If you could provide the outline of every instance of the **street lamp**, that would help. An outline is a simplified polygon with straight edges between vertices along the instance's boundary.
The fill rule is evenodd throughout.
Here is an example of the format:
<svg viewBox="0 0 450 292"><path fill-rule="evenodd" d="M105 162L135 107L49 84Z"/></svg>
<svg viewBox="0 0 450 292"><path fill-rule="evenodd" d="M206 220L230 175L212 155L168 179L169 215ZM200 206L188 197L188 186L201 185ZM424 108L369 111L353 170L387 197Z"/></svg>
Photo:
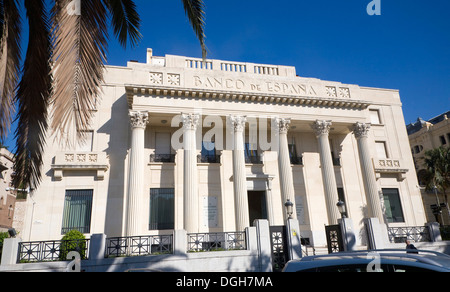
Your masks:
<svg viewBox="0 0 450 292"><path fill-rule="evenodd" d="M289 198L286 203L283 205L285 206L288 217L288 219L292 219L293 209L294 205L290 200Z"/></svg>
<svg viewBox="0 0 450 292"><path fill-rule="evenodd" d="M345 201L344 203L341 199L337 204L337 206L342 218L346 218L346 212Z"/></svg>

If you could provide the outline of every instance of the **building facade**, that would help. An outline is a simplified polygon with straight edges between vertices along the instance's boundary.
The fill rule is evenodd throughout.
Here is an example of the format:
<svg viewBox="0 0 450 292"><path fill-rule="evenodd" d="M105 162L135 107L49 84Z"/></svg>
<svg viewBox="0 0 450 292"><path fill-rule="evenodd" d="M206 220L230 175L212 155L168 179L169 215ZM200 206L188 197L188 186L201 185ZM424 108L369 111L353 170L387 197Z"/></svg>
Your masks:
<svg viewBox="0 0 450 292"><path fill-rule="evenodd" d="M346 216L352 219L357 229L363 230L363 218L374 217L392 226L422 226L426 220L404 123L399 91L371 88L297 76L294 67L200 59L169 55L158 57L148 50L146 63L129 62L126 67L107 66L102 91L86 143L66 149L50 144L46 150L43 183L32 194L25 221L24 240L41 240L58 239L70 229L77 229L88 235L98 233L114 236L169 234L174 230L184 229L189 233L242 231L256 219L267 219L272 226L283 225L287 217L285 207L288 200L294 203L294 218L299 219L301 236L317 246L326 246L325 225L336 224L341 215L336 205L340 201L346 202ZM362 235L356 240L363 243Z"/></svg>
<svg viewBox="0 0 450 292"><path fill-rule="evenodd" d="M12 154L5 148L0 148L0 232L5 232L9 229L13 227L13 223L16 200L16 193L10 189L11 176L13 172L12 168L14 160Z"/></svg>
<svg viewBox="0 0 450 292"><path fill-rule="evenodd" d="M441 147L450 147L450 110L427 121L420 118L415 122L407 125L407 130L416 170L421 188L422 196L428 221L437 221L444 225L449 225L450 223L449 207L446 199L443 193L433 191L431 190L426 190L424 183L421 180L426 168L425 161L425 152L434 149ZM434 206L441 206L441 214L437 215L432 211L438 209Z"/></svg>

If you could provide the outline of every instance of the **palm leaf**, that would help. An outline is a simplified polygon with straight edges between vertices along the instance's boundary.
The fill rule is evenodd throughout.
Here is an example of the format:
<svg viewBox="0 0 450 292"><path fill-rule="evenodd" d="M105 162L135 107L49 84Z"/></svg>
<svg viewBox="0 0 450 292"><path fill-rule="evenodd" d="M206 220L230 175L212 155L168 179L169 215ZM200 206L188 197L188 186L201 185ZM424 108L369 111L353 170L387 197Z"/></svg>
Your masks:
<svg viewBox="0 0 450 292"><path fill-rule="evenodd" d="M54 66L52 72L54 80L54 94L51 102L53 109L52 115L53 119L51 125L53 130L62 141L70 142L70 136L75 130L81 142L89 127L95 107L95 103L100 91L100 87L103 77L105 55L107 39L106 10L104 3L100 0L82 1L80 15L67 13L67 8L72 0L61 0L56 3L53 16L54 28L54 52L53 56Z"/></svg>
<svg viewBox="0 0 450 292"><path fill-rule="evenodd" d="M30 29L28 47L23 71L23 75L18 87L16 99L18 107L18 113L17 117L20 127L17 127L16 132L17 146L15 156L15 163L14 167L15 175L12 182L15 187L26 185L33 189L39 184L41 177L42 155L45 143L46 132L48 127L47 120L47 116L48 102L51 90L50 66L49 61L51 48L50 43L48 12L45 9L45 0L25 0L24 5L26 9Z"/></svg>
<svg viewBox="0 0 450 292"><path fill-rule="evenodd" d="M141 33L139 32L140 28L140 24L141 20L138 12L137 12L135 3L131 0L108 0L107 2L110 13L112 17L112 25L114 29L114 32L120 44L125 48L129 38L131 46L134 47L141 41L142 37Z"/></svg>
<svg viewBox="0 0 450 292"><path fill-rule="evenodd" d="M14 110L13 101L15 93L15 89L19 79L21 54L20 50L21 24L19 12L17 6L17 0L13 1L0 1L1 28L0 43L0 140L6 138L8 132L11 124L12 115Z"/></svg>
<svg viewBox="0 0 450 292"><path fill-rule="evenodd" d="M202 56L205 61L207 54L207 50L206 46L205 41L206 36L204 31L205 19L204 5L203 0L182 0L186 14L193 28L196 35L200 42L202 50Z"/></svg>

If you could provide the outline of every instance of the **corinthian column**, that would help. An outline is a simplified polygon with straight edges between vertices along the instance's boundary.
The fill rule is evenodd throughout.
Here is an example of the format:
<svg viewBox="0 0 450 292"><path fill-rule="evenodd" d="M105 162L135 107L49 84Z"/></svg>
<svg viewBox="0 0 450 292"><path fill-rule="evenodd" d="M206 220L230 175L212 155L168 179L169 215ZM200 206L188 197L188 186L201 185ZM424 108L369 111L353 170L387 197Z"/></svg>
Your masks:
<svg viewBox="0 0 450 292"><path fill-rule="evenodd" d="M282 201L283 205L288 200L295 204L295 195L294 190L292 169L290 159L288 142L287 133L288 133L291 121L290 119L278 118L274 120L279 136L279 155L278 159L280 179ZM294 206L293 211L294 211L293 218L296 218L296 210ZM287 215L284 211L285 219L287 219ZM284 210L284 205L282 207Z"/></svg>
<svg viewBox="0 0 450 292"><path fill-rule="evenodd" d="M184 135L183 137L184 145L184 164L183 179L184 185L183 189L184 201L184 227L187 233L199 233L199 207L198 188L196 152L196 132L199 122L200 115L196 114L183 114L182 119Z"/></svg>
<svg viewBox="0 0 450 292"><path fill-rule="evenodd" d="M246 180L245 162L244 145L244 132L246 120L247 120L245 116L229 116L229 122L232 127L234 133L233 164L233 178L235 201L236 225L237 231L243 231L247 227L249 227L249 215L248 200Z"/></svg>
<svg viewBox="0 0 450 292"><path fill-rule="evenodd" d="M145 133L145 129L148 123L148 112L130 111L129 114L132 130L131 137L131 144L129 168L128 187L126 233L127 236L135 236L143 232L143 219L146 217L142 215L143 198L144 176L145 159L144 154Z"/></svg>
<svg viewBox="0 0 450 292"><path fill-rule="evenodd" d="M368 135L371 124L361 123L359 122L355 124L354 131L355 136L357 140L358 147L362 174L366 193L366 199L368 203L368 207L369 217L374 217L378 218L380 222L384 222L380 199L378 193L378 189L371 157L369 144L368 139Z"/></svg>
<svg viewBox="0 0 450 292"><path fill-rule="evenodd" d="M333 162L331 154L331 150L329 142L329 134L330 128L332 124L331 121L321 121L317 120L312 126L318 140L322 174L323 180L328 217L329 223L331 225L337 224L340 217L338 209L336 205L339 200L338 197L336 180L334 170Z"/></svg>

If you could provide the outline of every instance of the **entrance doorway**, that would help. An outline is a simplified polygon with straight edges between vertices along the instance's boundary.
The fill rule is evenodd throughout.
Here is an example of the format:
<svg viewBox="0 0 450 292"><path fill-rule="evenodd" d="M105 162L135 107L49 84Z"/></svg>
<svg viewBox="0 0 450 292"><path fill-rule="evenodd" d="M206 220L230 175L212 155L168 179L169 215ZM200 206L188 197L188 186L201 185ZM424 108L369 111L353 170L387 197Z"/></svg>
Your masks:
<svg viewBox="0 0 450 292"><path fill-rule="evenodd" d="M248 191L248 202L249 210L250 226L252 226L255 219L268 219L267 210L266 195L266 191Z"/></svg>

